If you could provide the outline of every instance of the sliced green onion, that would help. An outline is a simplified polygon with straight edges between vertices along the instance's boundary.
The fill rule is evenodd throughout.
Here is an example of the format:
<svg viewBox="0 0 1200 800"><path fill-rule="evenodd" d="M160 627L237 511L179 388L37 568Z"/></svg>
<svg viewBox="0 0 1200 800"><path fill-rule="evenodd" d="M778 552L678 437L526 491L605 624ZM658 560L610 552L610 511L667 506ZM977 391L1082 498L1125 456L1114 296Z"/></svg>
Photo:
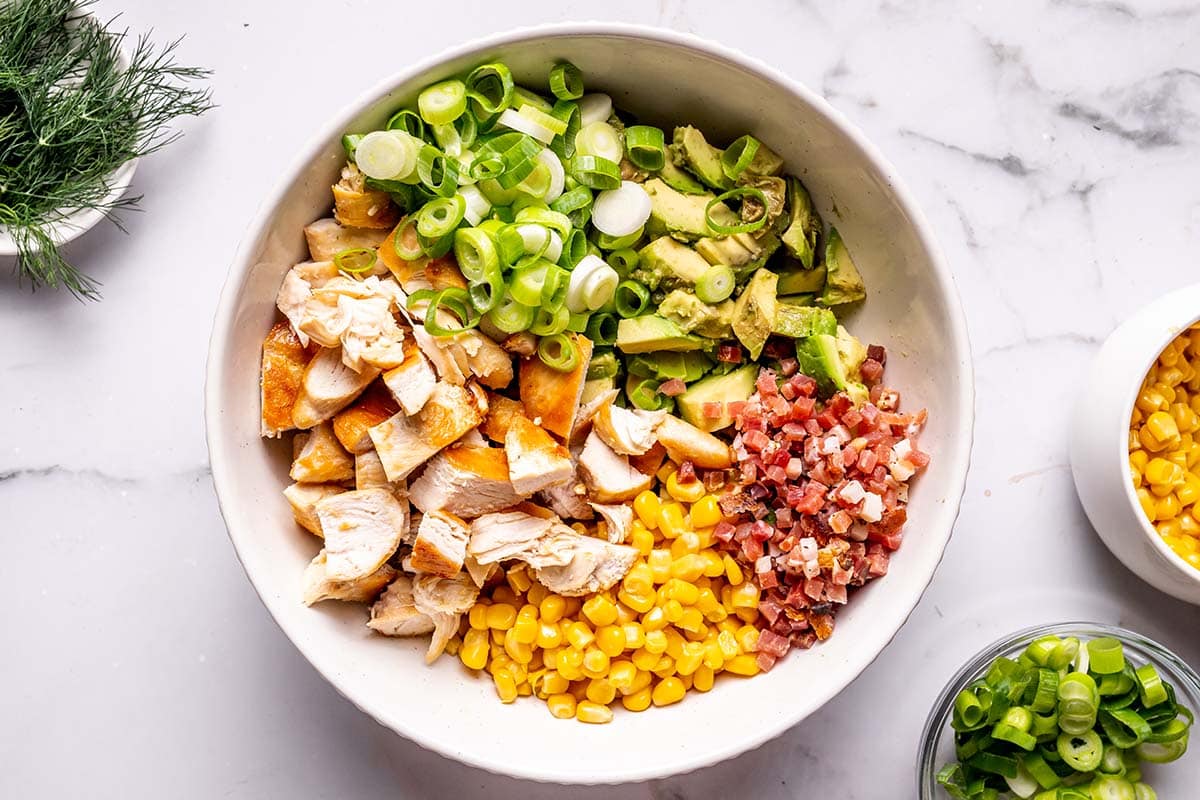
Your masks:
<svg viewBox="0 0 1200 800"><path fill-rule="evenodd" d="M760 142L750 135L743 135L733 142L721 155L721 162L722 170L728 178L735 180L742 174L752 161L759 148Z"/></svg>
<svg viewBox="0 0 1200 800"><path fill-rule="evenodd" d="M439 239L454 232L463 219L466 207L465 199L457 194L447 198L441 197L431 200L416 213L418 235L427 239Z"/></svg>
<svg viewBox="0 0 1200 800"><path fill-rule="evenodd" d="M554 311L564 306L565 301L568 290L571 273L553 264L548 264L545 268L542 286L541 299L540 303L543 308Z"/></svg>
<svg viewBox="0 0 1200 800"><path fill-rule="evenodd" d="M494 152L490 152L484 156L477 153L471 164L469 171L470 177L478 182L497 177L505 171L507 165L502 155Z"/></svg>
<svg viewBox="0 0 1200 800"><path fill-rule="evenodd" d="M610 252L605 259L607 263L614 268L622 279L627 278L632 271L637 267L640 262L640 256L637 251L631 248L622 248Z"/></svg>
<svg viewBox="0 0 1200 800"><path fill-rule="evenodd" d="M598 345L611 345L615 343L617 335L618 321L614 314L601 312L591 315L586 328L586 336Z"/></svg>
<svg viewBox="0 0 1200 800"><path fill-rule="evenodd" d="M1031 753L1021 758L1021 764L1042 789L1051 789L1061 784L1061 779L1040 753Z"/></svg>
<svg viewBox="0 0 1200 800"><path fill-rule="evenodd" d="M565 134L568 128L568 122L530 105L523 105L518 110L518 114L550 131L556 136Z"/></svg>
<svg viewBox="0 0 1200 800"><path fill-rule="evenodd" d="M514 87L514 92L511 107L518 108L523 105L530 105L538 109L548 113L552 110L553 105L548 99L537 93L518 85Z"/></svg>
<svg viewBox="0 0 1200 800"><path fill-rule="evenodd" d="M587 255L589 243L583 230L576 227L564 241L562 251L558 263L566 269L571 270Z"/></svg>
<svg viewBox="0 0 1200 800"><path fill-rule="evenodd" d="M509 292L516 301L532 307L539 307L542 302L542 292L548 264L543 263L516 269L512 274L509 285Z"/></svg>
<svg viewBox="0 0 1200 800"><path fill-rule="evenodd" d="M466 109L467 103L466 86L461 80L447 80L427 87L418 96L417 105L421 118L430 125L440 125L454 122Z"/></svg>
<svg viewBox="0 0 1200 800"><path fill-rule="evenodd" d="M347 159L353 161L358 143L365 137L361 134L344 134L341 141Z"/></svg>
<svg viewBox="0 0 1200 800"><path fill-rule="evenodd" d="M732 269L728 265L719 264L709 267L697 280L695 286L695 293L698 298L705 303L714 304L722 302L730 297L735 286L735 277Z"/></svg>
<svg viewBox="0 0 1200 800"><path fill-rule="evenodd" d="M609 249L619 249L623 245L615 244L622 238L640 234L650 217L652 210L652 203L649 195L640 184L630 181L622 181L618 188L600 191L596 196L593 208L592 221L596 229L615 243Z"/></svg>
<svg viewBox="0 0 1200 800"><path fill-rule="evenodd" d="M666 149L664 133L661 129L652 126L638 125L625 128L625 150L630 161L636 166L641 169L653 172L657 172L665 166L666 156Z"/></svg>
<svg viewBox="0 0 1200 800"><path fill-rule="evenodd" d="M403 261L412 261L422 258L425 254L421 246L416 229L416 214L406 217L397 228L393 237L393 248L397 256Z"/></svg>
<svg viewBox="0 0 1200 800"><path fill-rule="evenodd" d="M509 107L500 113L497 124L527 135L548 146L553 140L556 135L551 129L540 123L535 121Z"/></svg>
<svg viewBox="0 0 1200 800"><path fill-rule="evenodd" d="M461 271L468 280L479 280L490 269L499 267L500 261L494 240L483 229L476 227L474 228L461 228L456 231L454 247L455 257Z"/></svg>
<svg viewBox="0 0 1200 800"><path fill-rule="evenodd" d="M624 154L624 146L620 135L613 126L605 122L596 122L583 126L575 136L576 156L585 155L595 156L619 164Z"/></svg>
<svg viewBox="0 0 1200 800"><path fill-rule="evenodd" d="M510 294L506 294L500 301L487 315L492 324L502 331L508 333L516 333L528 329L535 317L536 309L518 302Z"/></svg>
<svg viewBox="0 0 1200 800"><path fill-rule="evenodd" d="M349 248L335 254L333 260L336 267L341 271L353 274L359 274L371 271L377 262L377 250L370 248Z"/></svg>
<svg viewBox="0 0 1200 800"><path fill-rule="evenodd" d="M592 191L585 186L580 185L564 192L560 197L550 203L550 208L554 211L568 215L581 209L588 208L593 204L594 198Z"/></svg>
<svg viewBox="0 0 1200 800"><path fill-rule="evenodd" d="M662 409L669 404L669 399L658 391L661 382L650 378L644 378L626 386L626 394L630 402L637 408L644 410L653 411Z"/></svg>
<svg viewBox="0 0 1200 800"><path fill-rule="evenodd" d="M726 225L719 223L712 218L711 211L715 206L728 200L749 197L754 197L765 209L768 203L762 190L746 186L739 186L723 193L709 201L705 208L705 220L709 228L721 235L729 235L746 232L754 232L765 226L767 219L766 213L753 221Z"/></svg>
<svg viewBox="0 0 1200 800"><path fill-rule="evenodd" d="M626 280L619 283L615 290L614 299L617 313L622 317L629 318L640 316L648 307L650 300L650 292L648 288L639 282L631 280Z"/></svg>
<svg viewBox="0 0 1200 800"><path fill-rule="evenodd" d="M510 70L505 64L496 62L479 66L470 73L465 81L467 94L477 107L483 112L480 116L497 114L510 105L514 90L514 81Z"/></svg>
<svg viewBox="0 0 1200 800"><path fill-rule="evenodd" d="M548 336L560 333L567 329L570 319L570 312L562 305L553 310L543 307L536 310L533 321L529 327L530 332L540 336Z"/></svg>
<svg viewBox="0 0 1200 800"><path fill-rule="evenodd" d="M1093 727L1097 719L1099 697L1097 688L1093 679L1085 673L1073 672L1061 678L1058 689L1058 699L1059 725L1065 733L1073 735L1081 734Z"/></svg>
<svg viewBox="0 0 1200 800"><path fill-rule="evenodd" d="M423 139L425 135L425 124L418 113L410 109L400 109L387 121L386 130L399 130L418 139Z"/></svg>
<svg viewBox="0 0 1200 800"><path fill-rule="evenodd" d="M1096 778L1088 788L1089 793L1087 797L1091 800L1136 800L1136 794L1133 784L1121 777L1104 775Z"/></svg>
<svg viewBox="0 0 1200 800"><path fill-rule="evenodd" d="M1036 747L1037 741L1034 736L1008 723L1000 722L993 727L991 734L992 738L1001 741L1006 741L1026 751L1031 751Z"/></svg>
<svg viewBox="0 0 1200 800"><path fill-rule="evenodd" d="M592 315L585 312L583 313L569 313L569 321L567 326L567 330L576 333L586 333L588 323Z"/></svg>
<svg viewBox="0 0 1200 800"><path fill-rule="evenodd" d="M595 243L600 250L611 251L625 249L629 249L639 241L644 231L644 228L639 228L629 234L622 236L614 236L601 232L597 232L595 239Z"/></svg>
<svg viewBox="0 0 1200 800"><path fill-rule="evenodd" d="M1155 706L1167 700L1167 694L1156 668L1150 663L1136 669L1135 673L1138 684L1140 697L1143 705L1148 707Z"/></svg>
<svg viewBox="0 0 1200 800"><path fill-rule="evenodd" d="M1089 671L1098 675L1103 675L1120 673L1124 669L1125 663L1122 645L1117 639L1110 637L1103 637L1090 640L1087 644L1090 662Z"/></svg>
<svg viewBox="0 0 1200 800"><path fill-rule="evenodd" d="M578 104L568 101L558 100L549 114L566 123L567 127L564 133L554 139L551 143L551 148L563 161L575 155L575 139L581 127L581 117Z"/></svg>
<svg viewBox="0 0 1200 800"><path fill-rule="evenodd" d="M1067 765L1080 772L1089 772L1093 770L1100 764L1103 751L1103 746L1100 736L1091 728L1079 734L1062 733L1058 738L1056 744L1058 753Z"/></svg>
<svg viewBox="0 0 1200 800"><path fill-rule="evenodd" d="M533 223L557 232L564 239L570 235L573 229L570 220L565 214L546 207L528 206L519 210L516 216L516 221L522 223Z"/></svg>
<svg viewBox="0 0 1200 800"><path fill-rule="evenodd" d="M479 188L473 185L460 187L457 195L462 197L465 205L464 218L471 226L479 225L490 211L492 207L490 203L483 195Z"/></svg>
<svg viewBox="0 0 1200 800"><path fill-rule="evenodd" d="M450 287L437 292L429 301L425 314L424 323L426 331L435 336L446 336L453 335L472 328L479 324L479 315L473 312L468 294L465 290L454 287ZM459 325L455 327L444 326L437 318L439 311L445 311L457 318Z"/></svg>
<svg viewBox="0 0 1200 800"><path fill-rule="evenodd" d="M544 337L539 341L537 352L540 359L550 368L562 372L570 372L578 366L581 356L579 347L575 340L562 333Z"/></svg>
<svg viewBox="0 0 1200 800"><path fill-rule="evenodd" d="M1018 773L1019 762L1014 758L994 753L983 751L971 757L967 763L975 769L1008 778L1015 778Z"/></svg>
<svg viewBox="0 0 1200 800"><path fill-rule="evenodd" d="M418 229L417 237L424 255L430 258L439 258L450 252L453 246L454 240L454 230L450 231L439 237L428 237L421 235Z"/></svg>
<svg viewBox="0 0 1200 800"><path fill-rule="evenodd" d="M357 144L355 152L356 164L366 177L382 180L401 180L409 177L418 163L418 153L422 144L409 135L399 131L374 131L362 137Z"/></svg>
<svg viewBox="0 0 1200 800"><path fill-rule="evenodd" d="M417 174L421 183L432 193L441 197L450 197L456 193L458 186L457 181L458 177L456 163L431 145L425 145L420 151L416 164Z"/></svg>
<svg viewBox="0 0 1200 800"><path fill-rule="evenodd" d="M503 297L505 288L498 265L486 271L480 279L471 281L468 286L468 295L472 305L477 312L484 314L494 309Z"/></svg>
<svg viewBox="0 0 1200 800"><path fill-rule="evenodd" d="M560 100L574 100L582 97L584 89L582 73L577 66L566 60L555 65L551 70L549 77L549 86L552 94Z"/></svg>
<svg viewBox="0 0 1200 800"><path fill-rule="evenodd" d="M597 156L576 154L571 160L568 172L582 185L592 189L615 189L621 185L620 169L617 163ZM765 216L758 221L765 224Z"/></svg>
<svg viewBox="0 0 1200 800"><path fill-rule="evenodd" d="M512 190L530 176L541 163L537 157L542 148L533 140L523 135L515 144L504 151L505 171L496 178L501 187Z"/></svg>
<svg viewBox="0 0 1200 800"><path fill-rule="evenodd" d="M610 119L613 113L613 104L610 96L602 93L593 93L582 96L578 101L581 115L581 121L583 125Z"/></svg>
<svg viewBox="0 0 1200 800"><path fill-rule="evenodd" d="M1133 747L1140 743L1153 733L1149 725L1137 712L1130 709L1126 708L1100 712L1099 717L1100 725L1108 739L1115 745L1124 749Z"/></svg>

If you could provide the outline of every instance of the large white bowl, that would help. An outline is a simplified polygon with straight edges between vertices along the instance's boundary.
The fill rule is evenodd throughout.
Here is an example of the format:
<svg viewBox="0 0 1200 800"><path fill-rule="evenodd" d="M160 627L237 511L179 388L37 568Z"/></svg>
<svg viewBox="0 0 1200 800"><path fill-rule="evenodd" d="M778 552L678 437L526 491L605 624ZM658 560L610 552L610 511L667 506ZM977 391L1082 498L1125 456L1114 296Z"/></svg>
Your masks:
<svg viewBox="0 0 1200 800"><path fill-rule="evenodd" d="M1160 590L1182 600L1200 605L1200 571L1188 564L1164 542L1142 512L1129 473L1128 432L1133 406L1145 376L1165 346L1184 330L1200 320L1200 283L1175 291L1147 305L1112 332L1093 361L1085 386L1079 395L1070 434L1071 467L1079 497L1093 526L1111 552L1138 576Z"/></svg>
<svg viewBox="0 0 1200 800"><path fill-rule="evenodd" d="M688 35L626 25L566 24L514 31L454 49L434 59L404 69L348 108L333 116L270 195L248 233L221 296L210 347L206 391L206 416L213 477L225 520L243 567L277 622L311 663L346 697L381 723L439 753L492 771L544 781L597 783L643 780L696 768L736 755L790 728L837 694L880 653L909 615L935 571L954 524L968 468L973 422L972 370L965 324L951 277L927 224L889 166L869 143L817 95L755 59ZM261 339L275 318L273 299L284 272L305 254L301 226L329 212L330 187L344 158L338 137L381 125L394 109L413 102L420 88L486 61L504 59L520 81L540 86L553 62L564 57L580 66L590 87L611 93L617 105L659 125L691 121L722 142L749 131L786 157L789 169L803 176L825 218L837 224L865 276L871 295L851 326L864 340L889 346L888 382L903 389L907 408L929 407L930 421L922 443L934 460L913 491L907 535L888 576L855 595L831 640L807 652L793 654L763 677L721 680L713 691L667 708L619 714L610 725L590 726L552 718L540 702L522 701L508 707L497 702L490 680L474 678L451 657L428 669L421 660L424 642L389 639L370 634L362 607L329 603L309 610L299 602L299 576L318 545L295 526L280 491L287 484L288 448L259 440L258 370Z"/></svg>

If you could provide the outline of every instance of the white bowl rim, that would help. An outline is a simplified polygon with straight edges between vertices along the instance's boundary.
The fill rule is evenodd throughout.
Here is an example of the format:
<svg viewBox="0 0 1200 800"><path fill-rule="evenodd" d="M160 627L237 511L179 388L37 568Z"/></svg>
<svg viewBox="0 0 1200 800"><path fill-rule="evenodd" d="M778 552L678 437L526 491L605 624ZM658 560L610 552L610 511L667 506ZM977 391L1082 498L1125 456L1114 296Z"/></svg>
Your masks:
<svg viewBox="0 0 1200 800"><path fill-rule="evenodd" d="M960 343L965 354L957 400L964 413L951 439L955 444L937 455L961 466L960 477L945 487L945 501L954 503L954 514L944 533L938 561L895 625L883 630L885 641L876 653L849 663L840 686L832 688L801 717L782 716L749 733L742 733L718 750L706 750L703 754L662 760L657 766L576 777L549 770L534 770L491 759L485 754L464 752L439 741L427 741L399 715L376 711L371 699L342 685L317 649L309 647L301 636L296 636L247 571L247 577L278 626L315 669L345 698L381 725L442 756L491 772L528 780L566 784L609 784L645 781L688 772L735 757L785 732L835 697L861 674L887 647L915 609L937 570L957 521L969 471L974 429L975 399L973 362L966 319L950 268L922 211L881 152L851 123L818 94L762 60L694 34L638 24L591 21L565 22L519 27L459 44L416 62L380 80L331 118L308 142L261 203L240 244L220 295L210 342L205 384L206 437L212 476L222 517L226 517L222 495L234 496L236 487L226 468L236 454L215 436L220 424L221 399L218 390L237 300L236 290L252 252L291 182L356 115L417 75L450 60L533 39L563 36L606 36L649 39L718 58L797 95L823 115L859 151L886 182L898 206L903 209L928 259L940 295L946 298L950 339ZM225 525L240 563L238 536Z"/></svg>
<svg viewBox="0 0 1200 800"><path fill-rule="evenodd" d="M1200 311L1189 317L1188 321L1181 323L1178 328L1155 340L1160 343L1156 348L1150 349L1151 355L1141 368L1137 382L1132 384L1123 405L1125 425L1116 440L1116 457L1123 470L1127 470L1129 457L1128 438L1128 424L1143 381L1167 345L1192 326L1200 322ZM1169 546L1152 526L1142 509L1131 480L1126 477L1122 482L1125 496L1135 515L1144 534L1160 554L1191 582L1200 585L1200 570L1188 563ZM1194 284L1175 290L1159 300L1174 295L1200 290L1200 284Z"/></svg>

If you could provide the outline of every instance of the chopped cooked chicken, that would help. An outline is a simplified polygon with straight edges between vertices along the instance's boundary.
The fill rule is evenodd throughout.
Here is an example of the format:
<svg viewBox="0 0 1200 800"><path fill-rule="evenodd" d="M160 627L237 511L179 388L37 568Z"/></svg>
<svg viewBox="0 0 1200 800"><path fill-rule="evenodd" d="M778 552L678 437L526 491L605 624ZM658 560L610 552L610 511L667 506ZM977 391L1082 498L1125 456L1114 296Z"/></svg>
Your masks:
<svg viewBox="0 0 1200 800"><path fill-rule="evenodd" d="M418 413L410 417L401 412L369 429L369 434L382 460L389 480L396 481L403 479L438 452L478 425L486 411L486 397L463 387L440 382L428 401Z"/></svg>
<svg viewBox="0 0 1200 800"><path fill-rule="evenodd" d="M420 411L433 392L437 380L429 361L422 352L414 336L405 338L402 346L404 358L403 363L383 373L383 382L407 415L411 416Z"/></svg>
<svg viewBox="0 0 1200 800"><path fill-rule="evenodd" d="M677 462L690 461L696 466L709 469L729 468L733 462L732 452L729 446L712 434L704 431L673 415L668 414L657 429L656 434L660 443L665 447L668 454Z"/></svg>
<svg viewBox="0 0 1200 800"><path fill-rule="evenodd" d="M407 488L404 482L393 483L388 480L378 453L373 448L365 452L355 455L355 489L386 488L398 497L407 497Z"/></svg>
<svg viewBox="0 0 1200 800"><path fill-rule="evenodd" d="M537 336L527 331L523 331L511 335L506 338L502 344L502 347L509 352L522 357L530 357L535 354L539 340Z"/></svg>
<svg viewBox="0 0 1200 800"><path fill-rule="evenodd" d="M517 492L510 480L510 465L503 449L469 446L459 443L442 451L430 459L424 470L410 486L410 499L416 507L427 512L437 508L468 518L510 507L520 501L523 495Z"/></svg>
<svg viewBox="0 0 1200 800"><path fill-rule="evenodd" d="M562 525L553 517L536 516L521 510L512 510L483 515L472 521L468 552L482 566L517 557L549 534L556 524Z"/></svg>
<svg viewBox="0 0 1200 800"><path fill-rule="evenodd" d="M294 518L299 525L319 537L323 536L320 521L315 508L319 502L327 497L342 493L347 490L340 486L329 484L308 484L294 483L283 490L283 494L290 504Z"/></svg>
<svg viewBox="0 0 1200 800"><path fill-rule="evenodd" d="M538 358L527 358L522 361L519 372L520 397L527 415L534 423L555 434L565 441L571 434L580 404L580 399L593 347L590 339L576 334L569 334L580 349L579 360L574 370L568 373L560 372L546 365Z"/></svg>
<svg viewBox="0 0 1200 800"><path fill-rule="evenodd" d="M433 632L435 626L431 618L416 608L415 603L412 577L400 573L371 607L370 619L367 623L368 627L383 635L401 637L422 635Z"/></svg>
<svg viewBox="0 0 1200 800"><path fill-rule="evenodd" d="M344 580L331 577L328 572L327 552L323 549L310 563L306 568L302 579L302 596L304 604L309 606L324 600L336 600L352 602L369 602L375 598L384 587L396 577L397 571L386 563L370 573L360 577Z"/></svg>
<svg viewBox="0 0 1200 800"><path fill-rule="evenodd" d="M568 554L569 559L566 564L540 567L535 570L536 579L549 590L564 596L579 596L605 590L613 586L625 576L639 555L637 548L607 542L603 540L579 534L567 529L555 533L545 545L556 552Z"/></svg>
<svg viewBox="0 0 1200 800"><path fill-rule="evenodd" d="M312 261L332 261L336 254L347 249L368 248L372 249L377 248L387 235L384 230L356 227L347 227L340 224L333 218L322 218L303 228Z"/></svg>
<svg viewBox="0 0 1200 800"><path fill-rule="evenodd" d="M309 433L296 436L297 441L303 440L303 445L294 460L290 472L290 477L295 481L305 483L320 483L346 481L354 478L354 462L352 457L340 444L329 423L319 423Z"/></svg>
<svg viewBox="0 0 1200 800"><path fill-rule="evenodd" d="M593 431L588 437L579 459L579 468L592 501L602 503L617 503L633 499L639 492L649 488L652 482L652 476L643 474L631 466L627 457L617 454Z"/></svg>
<svg viewBox="0 0 1200 800"><path fill-rule="evenodd" d="M309 429L319 423L329 419L352 402L380 373L377 367L367 366L359 373L344 364L340 348L330 348L322 348L306 367L301 385L301 389L292 412L294 426L303 429Z"/></svg>
<svg viewBox="0 0 1200 800"><path fill-rule="evenodd" d="M384 421L396 413L400 409L384 384L374 383L364 392L356 402L333 417L332 429L338 440L345 449L356 455L372 450L373 446L368 433L368 429Z"/></svg>
<svg viewBox="0 0 1200 800"><path fill-rule="evenodd" d="M666 450L660 443L656 443L642 455L629 456L629 463L636 469L643 474L652 475L656 474L666 458Z"/></svg>
<svg viewBox="0 0 1200 800"><path fill-rule="evenodd" d="M402 544L411 547L415 541L424 515L419 510L415 511L410 508L409 524L407 529L402 536ZM407 503L407 495L405 499Z"/></svg>
<svg viewBox="0 0 1200 800"><path fill-rule="evenodd" d="M301 344L307 347L310 338L300 328L307 302L311 299L313 288L322 286L329 281L339 276L339 270L330 260L304 262L297 264L285 275L276 298L277 307L289 321Z"/></svg>
<svg viewBox="0 0 1200 800"><path fill-rule="evenodd" d="M327 559L326 572L333 580L352 580L372 573L387 561L396 550L408 526L407 509L389 490L379 488L348 491L324 499L315 505L326 543Z"/></svg>
<svg viewBox="0 0 1200 800"><path fill-rule="evenodd" d="M283 431L293 429L292 410L300 390L305 368L311 357L297 334L288 323L276 323L264 340L260 375L261 397L261 434L265 437L278 437Z"/></svg>
<svg viewBox="0 0 1200 800"><path fill-rule="evenodd" d="M456 515L438 510L428 510L423 515L414 544L410 562L413 570L450 578L462 569L470 532L469 524Z"/></svg>
<svg viewBox="0 0 1200 800"><path fill-rule="evenodd" d="M447 643L457 632L462 614L470 610L478 597L479 588L466 572L461 572L451 579L433 575L418 575L413 582L413 597L417 610L429 616L435 627L426 657L427 663L432 663L444 650Z"/></svg>
<svg viewBox="0 0 1200 800"><path fill-rule="evenodd" d="M575 472L569 451L523 415L513 415L505 439L504 451L507 456L508 475L512 486L519 495L527 496L570 479Z"/></svg>
<svg viewBox="0 0 1200 800"><path fill-rule="evenodd" d="M514 416L524 416L524 408L520 402L499 394L488 393L489 410L479 429L488 439L503 445L508 431L512 425Z"/></svg>
<svg viewBox="0 0 1200 800"><path fill-rule="evenodd" d="M450 287L466 289L467 283L452 254L436 258L423 257L412 260L404 260L396 253L394 237L399 233L404 233L406 246L415 249L419 247L415 226L401 224L391 232L379 247L379 260L395 277L405 290L411 292L426 288L437 290Z"/></svg>
<svg viewBox="0 0 1200 800"><path fill-rule="evenodd" d="M592 503L591 507L597 511L605 522L607 539L610 543L620 544L626 541L633 522L633 508L627 504L611 505Z"/></svg>
<svg viewBox="0 0 1200 800"><path fill-rule="evenodd" d="M400 216L398 208L394 205L386 192L368 188L365 183L365 176L352 162L343 167L339 182L332 186L335 205L335 219L343 226L373 229L389 229L396 224Z"/></svg>
<svg viewBox="0 0 1200 800"><path fill-rule="evenodd" d="M605 443L615 452L622 455L641 455L647 452L656 442L655 432L666 415L666 411L648 411L639 409L631 410L615 406L611 402L600 407L595 415L593 429Z"/></svg>
<svg viewBox="0 0 1200 800"><path fill-rule="evenodd" d="M481 384L493 389L501 389L506 387L512 382L513 374L512 357L499 345L483 333L472 330L453 337L455 346L459 347L466 353L468 366L471 373L478 377Z"/></svg>
<svg viewBox="0 0 1200 800"><path fill-rule="evenodd" d="M441 381L460 386L465 384L469 368L464 362L461 366L456 360L453 353L446 351L438 342L438 338L426 332L423 326L417 325L412 328L412 333L421 352L435 368L438 377Z"/></svg>
<svg viewBox="0 0 1200 800"><path fill-rule="evenodd" d="M557 514L565 519L589 520L594 517L593 511L587 500L587 487L579 480L577 472L573 468L572 477L563 483L550 487L537 494L538 499L545 503Z"/></svg>
<svg viewBox="0 0 1200 800"><path fill-rule="evenodd" d="M601 408L612 403L620 392L616 389L609 389L602 392L589 401L583 402L577 415L568 442L573 447L582 444L592 429L595 416Z"/></svg>
<svg viewBox="0 0 1200 800"><path fill-rule="evenodd" d="M404 303L403 295L394 280L371 277L361 280L340 276L311 291L312 295L305 304L297 329L324 347L342 346L342 354L346 365L358 372L366 363L388 370L404 362L403 342L404 332L396 322L392 311Z"/></svg>
<svg viewBox="0 0 1200 800"><path fill-rule="evenodd" d="M482 588L496 571L500 569L499 565L495 563L487 565L482 565L471 555L467 553L464 558L464 568L478 587Z"/></svg>

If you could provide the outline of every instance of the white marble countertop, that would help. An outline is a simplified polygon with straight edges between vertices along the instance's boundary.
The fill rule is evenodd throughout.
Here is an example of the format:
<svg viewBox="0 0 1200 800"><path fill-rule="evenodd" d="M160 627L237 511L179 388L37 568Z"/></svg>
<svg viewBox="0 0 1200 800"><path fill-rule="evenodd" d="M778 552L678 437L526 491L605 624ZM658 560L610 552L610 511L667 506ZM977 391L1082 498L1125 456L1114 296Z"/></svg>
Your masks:
<svg viewBox="0 0 1200 800"><path fill-rule="evenodd" d="M1195 279L1200 202L1200 8L1179 0L1139 4L1101 0L963 4L773 0L736 13L720 2L461 2L449 21L430 6L383 0L335 0L319 7L287 2L103 0L102 11L124 10L127 24L166 39L186 34L181 57L213 68L216 109L169 149L144 161L135 181L146 211L125 217L131 236L102 227L68 249L104 283L104 302L83 306L64 294L20 290L0 261L0 519L5 609L0 617L0 797L211 798L559 797L564 790L500 778L444 760L380 728L325 685L270 621L234 558L215 504L206 462L200 389L212 311L235 246L261 198L318 122L401 63L498 29L550 20L601 18L668 26L710 37L764 58L825 95L880 145L923 205L952 264L970 323L979 384L974 463L957 530L931 588L896 640L854 684L812 718L751 754L693 774L642 785L566 792L583 798L835 797L843 800L911 796L918 733L935 694L958 664L989 640L1026 624L1077 618L1122 622L1160 640L1200 664L1200 611L1159 594L1124 570L1095 538L1073 494L1064 433L1086 361L1113 326L1148 299ZM335 65L335 51L359 67Z"/></svg>

